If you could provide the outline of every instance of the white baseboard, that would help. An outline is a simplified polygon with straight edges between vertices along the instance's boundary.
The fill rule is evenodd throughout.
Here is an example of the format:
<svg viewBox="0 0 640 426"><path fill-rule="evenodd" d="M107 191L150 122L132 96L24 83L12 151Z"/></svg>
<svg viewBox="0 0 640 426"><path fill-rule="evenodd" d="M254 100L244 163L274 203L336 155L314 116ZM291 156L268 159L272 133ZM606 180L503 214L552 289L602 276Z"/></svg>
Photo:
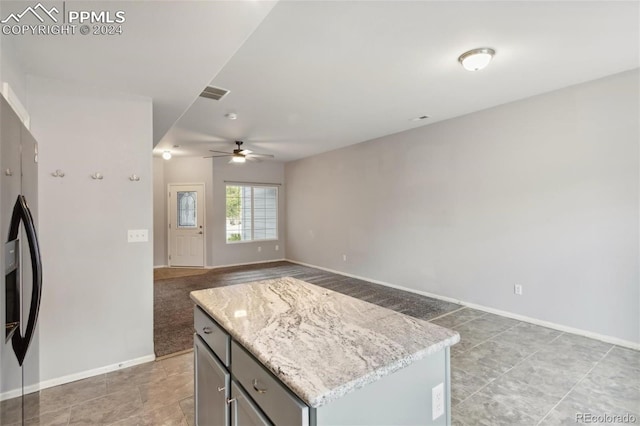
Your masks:
<svg viewBox="0 0 640 426"><path fill-rule="evenodd" d="M640 343L630 341L577 328L551 322L514 313L497 309L431 293L361 276L355 275L294 260L286 259L285 260L292 263L314 268L353 278L358 279L385 286L453 303L459 304L463 306L521 321L565 332L590 338L604 342L636 350L640 350Z"/></svg>
<svg viewBox="0 0 640 426"><path fill-rule="evenodd" d="M222 265L212 266L204 266L203 269L216 269L229 267L242 266L257 264L270 263L272 262L285 261L284 257L279 259L276 259L259 261L240 263ZM172 267L168 265L158 265L153 267L155 269L166 268ZM184 268L190 268L189 266ZM197 268L196 266L191 268Z"/></svg>
<svg viewBox="0 0 640 426"><path fill-rule="evenodd" d="M502 316L518 320L536 325L590 338L623 347L636 350L640 350L640 343L629 341L612 336L605 335L589 331L543 320L488 307L467 302L461 302L461 304L467 307Z"/></svg>
<svg viewBox="0 0 640 426"><path fill-rule="evenodd" d="M205 269L217 269L230 267L243 266L259 264L270 263L275 262L286 261L286 259L282 258L278 259L259 261L243 263L231 264L215 266L205 266Z"/></svg>
<svg viewBox="0 0 640 426"><path fill-rule="evenodd" d="M27 394L39 391L48 388L107 373L129 367L153 361L155 360L155 354L152 354L130 360L124 361L119 363L84 371L61 377L40 382L36 384L24 387L24 393ZM22 390L18 389L14 389L0 394L0 401L13 398L20 396Z"/></svg>
<svg viewBox="0 0 640 426"><path fill-rule="evenodd" d="M22 389L13 389L15 390L11 390L1 393L0 394L0 401L2 401L14 398L20 396L22 392ZM26 390L25 388L25 392L26 394Z"/></svg>

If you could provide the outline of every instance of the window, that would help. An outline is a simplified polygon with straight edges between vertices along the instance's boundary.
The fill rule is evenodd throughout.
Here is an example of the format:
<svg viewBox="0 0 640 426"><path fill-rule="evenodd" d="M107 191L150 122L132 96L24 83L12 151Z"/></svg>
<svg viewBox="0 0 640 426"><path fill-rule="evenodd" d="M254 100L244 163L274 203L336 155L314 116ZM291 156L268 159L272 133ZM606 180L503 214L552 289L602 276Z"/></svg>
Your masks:
<svg viewBox="0 0 640 426"><path fill-rule="evenodd" d="M180 228L195 228L197 223L196 212L197 192L193 191L177 191L177 226Z"/></svg>
<svg viewBox="0 0 640 426"><path fill-rule="evenodd" d="M278 188L271 186L226 185L226 242L269 240L274 240L278 238L277 227Z"/></svg>

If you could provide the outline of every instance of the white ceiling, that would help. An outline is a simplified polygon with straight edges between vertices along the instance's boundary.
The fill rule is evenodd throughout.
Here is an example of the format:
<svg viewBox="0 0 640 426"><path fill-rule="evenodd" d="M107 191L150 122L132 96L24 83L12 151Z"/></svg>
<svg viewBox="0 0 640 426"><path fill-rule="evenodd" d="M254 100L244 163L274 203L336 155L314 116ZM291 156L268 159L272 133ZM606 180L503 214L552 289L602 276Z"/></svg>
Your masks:
<svg viewBox="0 0 640 426"><path fill-rule="evenodd" d="M199 98L160 142L155 151L170 149L177 155L206 155L209 149L232 149L233 140L242 139L250 149L275 155L277 160L288 161L461 115L638 67L639 63L639 2L513 1L509 2L403 1L288 1L279 3L212 81L212 85L230 89L230 93L220 101ZM487 70L467 72L457 63L457 56L475 47L492 47L498 52ZM234 121L223 118L227 112L236 112L239 118ZM427 121L414 122L409 119L429 114Z"/></svg>
<svg viewBox="0 0 640 426"><path fill-rule="evenodd" d="M177 155L206 155L209 149L231 149L233 140L242 139L250 149L275 155L277 160L288 161L438 121L638 67L639 63L639 2L575 1L355 1L205 1L73 1L66 4L78 10L124 10L127 18L122 36L10 36L25 72L63 80L78 81L106 89L153 98L155 152L170 149ZM493 47L498 53L488 69L473 74L462 69L456 59L463 51L482 46ZM221 102L196 97L208 83L232 90ZM34 2L2 0L2 16ZM239 114L234 122L223 118L227 111ZM409 118L430 115L427 121L413 122Z"/></svg>
<svg viewBox="0 0 640 426"><path fill-rule="evenodd" d="M65 36L3 36L3 40L12 42L26 73L69 81L76 81L115 91L146 96L153 99L154 143L159 140L193 102L202 90L220 70L270 11L276 1L66 1L66 10L111 11L124 10L126 21L122 24L123 34L108 36L83 35ZM2 1L3 18L11 12L21 12L28 5L34 5L38 1ZM63 10L63 1L46 1L46 6Z"/></svg>

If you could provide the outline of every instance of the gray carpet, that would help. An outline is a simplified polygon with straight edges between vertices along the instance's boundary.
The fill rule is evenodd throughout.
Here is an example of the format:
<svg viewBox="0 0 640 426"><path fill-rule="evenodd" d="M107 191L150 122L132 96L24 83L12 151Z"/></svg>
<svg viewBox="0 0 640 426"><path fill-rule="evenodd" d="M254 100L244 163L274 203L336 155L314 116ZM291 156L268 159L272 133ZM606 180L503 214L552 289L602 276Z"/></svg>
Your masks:
<svg viewBox="0 0 640 426"><path fill-rule="evenodd" d="M289 276L314 284L418 318L428 320L460 308L460 305L447 302L324 271L287 262L274 262L262 264L215 269L199 275L155 280L154 287L154 341L156 357L160 357L190 349L193 344L193 304L189 296L190 291L267 279Z"/></svg>

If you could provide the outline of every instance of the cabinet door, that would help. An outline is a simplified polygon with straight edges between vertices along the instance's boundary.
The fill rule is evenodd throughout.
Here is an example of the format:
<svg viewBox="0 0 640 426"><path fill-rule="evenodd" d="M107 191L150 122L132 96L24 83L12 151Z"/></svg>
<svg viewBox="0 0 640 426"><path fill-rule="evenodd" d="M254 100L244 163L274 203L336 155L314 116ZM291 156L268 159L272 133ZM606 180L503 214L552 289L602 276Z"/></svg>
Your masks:
<svg viewBox="0 0 640 426"><path fill-rule="evenodd" d="M225 426L229 425L229 406L226 401L230 394L229 390L230 376L225 368L210 350L198 335L194 333L195 377L195 423L199 426Z"/></svg>
<svg viewBox="0 0 640 426"><path fill-rule="evenodd" d="M260 410L252 401L249 397L235 381L232 381L232 387L231 392L233 400L231 404L232 410L232 426L268 426L272 425Z"/></svg>

